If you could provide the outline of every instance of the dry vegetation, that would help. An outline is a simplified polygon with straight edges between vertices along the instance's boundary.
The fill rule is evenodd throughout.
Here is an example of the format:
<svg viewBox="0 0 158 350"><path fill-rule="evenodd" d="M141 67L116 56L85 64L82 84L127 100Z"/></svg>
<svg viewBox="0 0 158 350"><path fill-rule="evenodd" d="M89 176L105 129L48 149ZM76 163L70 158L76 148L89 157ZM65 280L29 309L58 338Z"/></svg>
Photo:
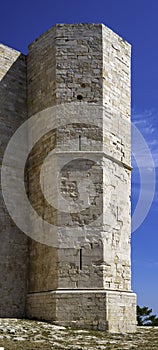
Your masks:
<svg viewBox="0 0 158 350"><path fill-rule="evenodd" d="M11 319L0 319L0 347L4 347L5 350L12 350L16 349L21 350L34 350L38 349L45 350L87 350L125 350L129 349L150 350L158 350L158 327L138 327L136 334L132 334L120 335L116 334L110 335L104 332L72 329L73 328L60 327L45 322Z"/></svg>

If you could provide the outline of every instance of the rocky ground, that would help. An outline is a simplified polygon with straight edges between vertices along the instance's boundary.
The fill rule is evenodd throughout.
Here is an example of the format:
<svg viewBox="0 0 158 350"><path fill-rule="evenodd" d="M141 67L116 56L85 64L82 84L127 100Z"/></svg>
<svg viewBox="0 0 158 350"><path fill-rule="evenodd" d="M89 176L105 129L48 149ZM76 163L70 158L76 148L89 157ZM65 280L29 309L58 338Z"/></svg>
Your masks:
<svg viewBox="0 0 158 350"><path fill-rule="evenodd" d="M110 335L100 331L77 330L69 327L61 327L44 322L12 319L0 319L0 350L12 350L16 349L21 350L33 350L37 349L46 350L65 350L63 349L72 350L125 350L131 349L148 350L158 350L158 327L138 327L136 334L120 335L116 334Z"/></svg>

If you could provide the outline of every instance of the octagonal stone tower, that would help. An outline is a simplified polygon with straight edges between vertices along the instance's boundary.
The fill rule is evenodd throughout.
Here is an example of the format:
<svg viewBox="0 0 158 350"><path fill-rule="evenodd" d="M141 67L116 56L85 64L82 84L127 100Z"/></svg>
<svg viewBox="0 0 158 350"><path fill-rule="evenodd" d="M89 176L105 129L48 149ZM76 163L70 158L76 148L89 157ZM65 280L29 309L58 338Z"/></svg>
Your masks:
<svg viewBox="0 0 158 350"><path fill-rule="evenodd" d="M40 237L53 236L54 241L49 244L42 237L38 241L29 239L29 270L27 304L27 317L48 320L59 324L106 330L113 332L134 332L136 327L136 296L131 291L130 226L130 175L131 171L130 158L130 45L116 34L102 24L60 24L53 27L29 46L27 65L28 93L28 117L36 116L40 123L42 117L47 118L48 130L35 144L29 156L28 165L29 199L34 209L43 220L44 229ZM34 124L30 132L31 141L37 129ZM36 223L33 222L32 230L37 231ZM49 128L49 124L53 117L53 127Z"/></svg>

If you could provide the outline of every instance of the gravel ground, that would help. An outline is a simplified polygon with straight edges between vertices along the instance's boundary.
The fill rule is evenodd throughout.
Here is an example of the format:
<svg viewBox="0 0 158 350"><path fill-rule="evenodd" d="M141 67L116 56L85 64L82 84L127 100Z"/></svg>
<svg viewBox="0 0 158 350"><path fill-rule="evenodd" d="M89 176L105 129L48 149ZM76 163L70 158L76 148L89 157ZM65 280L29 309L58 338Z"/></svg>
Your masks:
<svg viewBox="0 0 158 350"><path fill-rule="evenodd" d="M98 331L78 330L67 327L61 327L44 322L26 320L10 319L0 319L0 350L4 347L4 350L12 350L16 349L21 350L33 350L37 349L46 350L88 350L131 350L135 349L144 350L158 350L158 327L138 327L135 334L120 335L116 334L110 335L104 332Z"/></svg>

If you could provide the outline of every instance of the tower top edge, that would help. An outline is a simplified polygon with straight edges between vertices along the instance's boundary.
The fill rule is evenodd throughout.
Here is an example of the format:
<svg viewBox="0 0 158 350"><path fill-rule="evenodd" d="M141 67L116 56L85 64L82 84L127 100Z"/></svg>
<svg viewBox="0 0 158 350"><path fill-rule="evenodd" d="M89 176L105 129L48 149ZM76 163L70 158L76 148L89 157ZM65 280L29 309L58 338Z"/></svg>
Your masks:
<svg viewBox="0 0 158 350"><path fill-rule="evenodd" d="M20 55L27 56L25 54L18 50L5 44L1 42L0 43L0 50L4 51L2 50L8 50L8 51L16 53Z"/></svg>
<svg viewBox="0 0 158 350"><path fill-rule="evenodd" d="M112 29L103 23L57 23L52 26L47 30L40 35L34 40L29 44L28 43L28 48L30 48L41 39L48 35L49 33L61 28L61 29L66 28L64 29L83 28L84 26L85 30L99 28L99 26L102 32L106 30L112 35L121 40L124 41L125 44L131 47L131 43L130 43L125 39L122 37ZM14 48L9 46L6 44L2 42L0 42L0 48L1 50L5 49L24 55L22 56L27 56L27 54L25 54L22 52Z"/></svg>
<svg viewBox="0 0 158 350"><path fill-rule="evenodd" d="M103 23L56 23L43 33L34 40L33 42L28 45L28 48L32 47L34 44L38 42L38 40L42 39L50 33L58 29L68 29L72 30L76 28L81 29L83 28L89 30L100 28L102 33L103 30L106 30L114 36L121 39L123 41L128 45L131 46L131 44L112 29Z"/></svg>

